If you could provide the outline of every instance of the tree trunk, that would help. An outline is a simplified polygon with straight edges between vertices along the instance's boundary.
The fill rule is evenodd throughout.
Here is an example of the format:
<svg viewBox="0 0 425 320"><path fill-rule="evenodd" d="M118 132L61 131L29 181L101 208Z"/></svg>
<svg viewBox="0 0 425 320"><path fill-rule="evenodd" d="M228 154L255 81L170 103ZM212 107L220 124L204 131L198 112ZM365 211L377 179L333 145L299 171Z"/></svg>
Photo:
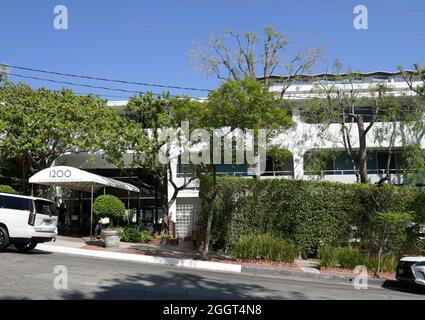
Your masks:
<svg viewBox="0 0 425 320"><path fill-rule="evenodd" d="M27 154L25 152L22 156L21 161L21 167L22 165L21 172L21 182L22 192L25 196L26 193L27 195L28 183L29 163Z"/></svg>
<svg viewBox="0 0 425 320"><path fill-rule="evenodd" d="M369 183L368 182L367 163L367 146L366 137L363 120L362 119L358 119L358 126L359 142L358 159L357 164L359 172L360 179L360 183L365 184Z"/></svg>
<svg viewBox="0 0 425 320"><path fill-rule="evenodd" d="M365 184L369 183L368 182L367 164L367 159L365 158L360 158L357 165L359 169L359 171L360 183Z"/></svg>
<svg viewBox="0 0 425 320"><path fill-rule="evenodd" d="M214 199L210 199L212 200L209 200L207 205L208 209L208 212L207 225L205 237L204 250L202 256L203 259L207 259L207 257L209 249L210 236L212 224L213 216L213 205Z"/></svg>

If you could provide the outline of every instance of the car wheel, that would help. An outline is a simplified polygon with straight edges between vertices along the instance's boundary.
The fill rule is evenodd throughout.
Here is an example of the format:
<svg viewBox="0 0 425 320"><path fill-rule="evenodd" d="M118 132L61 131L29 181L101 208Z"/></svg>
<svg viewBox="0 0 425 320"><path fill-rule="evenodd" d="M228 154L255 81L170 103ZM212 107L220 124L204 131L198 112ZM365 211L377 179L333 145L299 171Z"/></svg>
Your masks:
<svg viewBox="0 0 425 320"><path fill-rule="evenodd" d="M9 245L9 236L7 231L5 227L0 226L0 251L4 251Z"/></svg>
<svg viewBox="0 0 425 320"><path fill-rule="evenodd" d="M37 245L37 243L35 242L31 242L27 243L16 243L15 245L16 249L20 252L28 252L34 249Z"/></svg>

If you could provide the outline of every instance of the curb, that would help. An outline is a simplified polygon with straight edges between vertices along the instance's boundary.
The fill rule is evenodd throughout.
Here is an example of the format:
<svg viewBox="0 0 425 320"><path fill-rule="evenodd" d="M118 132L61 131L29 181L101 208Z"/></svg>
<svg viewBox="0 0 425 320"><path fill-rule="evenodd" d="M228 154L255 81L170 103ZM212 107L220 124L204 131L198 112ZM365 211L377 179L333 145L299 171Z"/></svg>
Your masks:
<svg viewBox="0 0 425 320"><path fill-rule="evenodd" d="M43 244L38 244L37 249L49 252L76 255L118 260L147 263L166 265L172 266L206 270L215 271L240 273L242 268L241 264L232 264L215 262L191 260L192 259L181 259L144 255L140 255L125 253L103 251L87 250L89 249L72 248L61 246L55 246Z"/></svg>
<svg viewBox="0 0 425 320"><path fill-rule="evenodd" d="M105 251L99 251L87 249L75 248L54 245L38 244L37 249L48 252L75 255L98 258L135 262L156 264L179 267L220 272L230 272L256 276L281 277L309 280L324 281L343 284L350 284L354 281L354 276L344 275L321 274L319 270L311 268L304 268L300 271L284 269L278 269L247 266L240 264L222 263L218 262L202 261L187 259L182 259L144 255L139 255L128 253L124 253ZM388 280L376 278L368 278L368 284L377 286L381 286Z"/></svg>
<svg viewBox="0 0 425 320"><path fill-rule="evenodd" d="M321 274L319 270L315 269L311 270L311 268L305 268L305 271L296 271L281 269L276 269L256 267L246 266L242 266L241 274L242 273L260 276L281 277L292 278L305 279L326 281L336 283L340 283L349 284L353 283L354 276L346 275L341 275ZM370 284L378 286L382 286L388 279L370 278L369 276L368 280L368 284Z"/></svg>

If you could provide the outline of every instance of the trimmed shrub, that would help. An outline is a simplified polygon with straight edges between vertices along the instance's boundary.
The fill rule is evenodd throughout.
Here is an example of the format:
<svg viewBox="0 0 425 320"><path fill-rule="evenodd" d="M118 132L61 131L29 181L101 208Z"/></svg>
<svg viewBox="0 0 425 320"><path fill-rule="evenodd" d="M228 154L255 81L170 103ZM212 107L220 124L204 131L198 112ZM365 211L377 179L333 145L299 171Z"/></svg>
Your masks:
<svg viewBox="0 0 425 320"><path fill-rule="evenodd" d="M0 185L0 192L2 193L6 193L17 194L17 191L10 186L8 185Z"/></svg>
<svg viewBox="0 0 425 320"><path fill-rule="evenodd" d="M115 196L111 195L102 195L97 197L93 205L93 211L94 215L98 218L106 218L106 217L110 219L110 225L113 226L113 221L124 218L125 214L125 205L120 199Z"/></svg>
<svg viewBox="0 0 425 320"><path fill-rule="evenodd" d="M276 236L269 234L265 234L261 235L249 235L241 237L238 243L234 245L231 251L234 257L242 259L251 259L273 261L280 262L293 263L298 254L298 250L296 249L295 245L290 242L283 240Z"/></svg>

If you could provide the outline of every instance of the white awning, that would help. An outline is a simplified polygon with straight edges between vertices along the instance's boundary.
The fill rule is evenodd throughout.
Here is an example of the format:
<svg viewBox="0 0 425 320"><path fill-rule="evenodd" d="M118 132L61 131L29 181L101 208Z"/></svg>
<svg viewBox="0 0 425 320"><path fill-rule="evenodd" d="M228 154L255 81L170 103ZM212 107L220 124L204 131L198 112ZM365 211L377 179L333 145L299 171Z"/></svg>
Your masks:
<svg viewBox="0 0 425 320"><path fill-rule="evenodd" d="M90 192L93 186L94 192L104 187L111 187L135 192L139 192L138 188L130 184L110 178L105 177L72 167L66 166L58 166L45 169L35 174L29 179L29 183L42 185L63 187L76 190L80 190Z"/></svg>

